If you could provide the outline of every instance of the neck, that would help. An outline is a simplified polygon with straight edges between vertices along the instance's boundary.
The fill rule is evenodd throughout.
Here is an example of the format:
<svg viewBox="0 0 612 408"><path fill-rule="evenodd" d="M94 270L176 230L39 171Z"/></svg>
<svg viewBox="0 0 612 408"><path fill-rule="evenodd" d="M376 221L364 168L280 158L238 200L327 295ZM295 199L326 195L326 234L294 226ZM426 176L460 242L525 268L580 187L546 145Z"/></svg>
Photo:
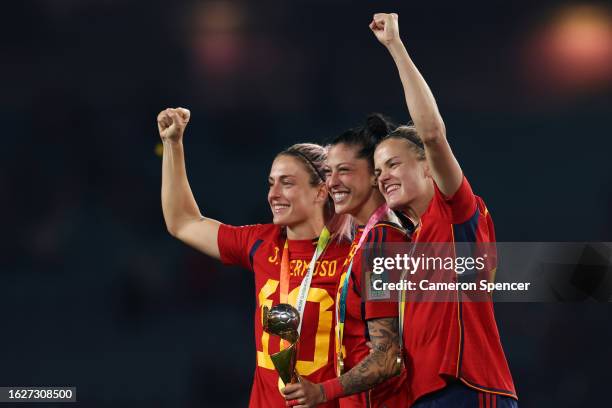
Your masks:
<svg viewBox="0 0 612 408"><path fill-rule="evenodd" d="M433 181L430 181L427 185L425 193L416 198L410 203L401 210L408 216L415 226L420 223L421 216L425 213L434 195L434 190Z"/></svg>
<svg viewBox="0 0 612 408"><path fill-rule="evenodd" d="M305 221L301 223L291 226L287 226L287 238L291 240L300 240L313 239L319 236L325 225L322 214L312 217Z"/></svg>
<svg viewBox="0 0 612 408"><path fill-rule="evenodd" d="M383 197L378 190L373 189L372 193L368 199L358 210L355 214L351 214L355 220L358 225L365 225L377 208L378 209L385 202Z"/></svg>

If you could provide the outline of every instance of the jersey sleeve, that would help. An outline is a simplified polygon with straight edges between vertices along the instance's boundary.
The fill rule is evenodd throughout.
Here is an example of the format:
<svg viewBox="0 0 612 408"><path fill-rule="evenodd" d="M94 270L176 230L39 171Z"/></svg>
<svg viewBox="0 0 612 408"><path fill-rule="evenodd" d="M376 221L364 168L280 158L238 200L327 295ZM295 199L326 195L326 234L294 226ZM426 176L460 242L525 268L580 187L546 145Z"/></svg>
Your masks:
<svg viewBox="0 0 612 408"><path fill-rule="evenodd" d="M439 190L438 186L434 183L435 194L434 198L441 215L448 221L453 224L459 224L464 222L474 215L477 208L477 200L466 177L464 176L460 186L456 192L451 196L446 196Z"/></svg>
<svg viewBox="0 0 612 408"><path fill-rule="evenodd" d="M375 226L370 232L365 242L373 246L373 250L379 250L379 253L384 254L388 248L383 247L385 243L399 243L408 242L405 231L393 224L382 223ZM365 303L365 311L364 316L365 320L394 317L398 317L398 305L396 301L370 300L364 299ZM361 262L365 261L361 252L359 269L355 272L359 274L359 282L362 278Z"/></svg>
<svg viewBox="0 0 612 408"><path fill-rule="evenodd" d="M217 240L222 263L229 265L238 265L250 270L252 270L252 267L249 253L254 244L255 244L263 226L261 225L233 226L222 224L219 228L218 236Z"/></svg>

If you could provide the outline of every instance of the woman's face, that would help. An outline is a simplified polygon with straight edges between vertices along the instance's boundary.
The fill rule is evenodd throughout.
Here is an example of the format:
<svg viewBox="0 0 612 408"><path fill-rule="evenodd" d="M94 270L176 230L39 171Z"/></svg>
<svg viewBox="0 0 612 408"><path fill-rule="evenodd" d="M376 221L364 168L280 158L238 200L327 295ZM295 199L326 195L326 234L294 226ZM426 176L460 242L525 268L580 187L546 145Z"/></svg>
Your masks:
<svg viewBox="0 0 612 408"><path fill-rule="evenodd" d="M343 143L333 145L329 151L325 167L326 179L326 184L335 205L335 211L339 214L349 214L355 216L372 195L375 182L375 177L366 159L357 157L359 146L354 146Z"/></svg>
<svg viewBox="0 0 612 408"><path fill-rule="evenodd" d="M389 207L395 209L402 209L410 204L418 197L426 193L429 175L429 171L425 160L418 160L417 154L410 148L410 142L404 139L391 138L380 143L376 149L374 156L376 174L378 178L378 186Z"/></svg>
<svg viewBox="0 0 612 408"><path fill-rule="evenodd" d="M280 155L274 160L269 176L269 185L268 200L273 216L273 223L291 227L307 221L321 211L327 197L327 193L324 185L314 186L310 185L310 175L306 170L304 164L297 158L287 155Z"/></svg>

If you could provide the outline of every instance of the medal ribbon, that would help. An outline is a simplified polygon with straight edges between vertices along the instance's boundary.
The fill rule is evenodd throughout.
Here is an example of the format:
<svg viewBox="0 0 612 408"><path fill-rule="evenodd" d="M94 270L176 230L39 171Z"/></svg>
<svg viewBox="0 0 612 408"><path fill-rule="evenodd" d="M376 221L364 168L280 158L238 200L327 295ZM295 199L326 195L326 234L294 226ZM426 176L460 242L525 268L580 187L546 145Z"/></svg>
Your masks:
<svg viewBox="0 0 612 408"><path fill-rule="evenodd" d="M344 326L346 315L346 301L351 273L354 259L367 236L375 224L376 224L390 211L386 204L384 204L374 211L365 227L354 251L347 271L342 277L339 287L341 288L336 297L336 355L336 367L337 375L340 376L343 370L343 356L342 349Z"/></svg>
<svg viewBox="0 0 612 408"><path fill-rule="evenodd" d="M300 317L300 321L298 329L300 335L302 326L304 312L309 290L311 285L312 278L316 265L318 259L325 250L331 238L331 233L325 226L319 236L316 249L310 262L308 270L301 283L295 306L299 313ZM288 240L285 240L281 260L280 283L280 303L289 303L288 300L290 273L290 266ZM281 339L281 351L290 345L287 341Z"/></svg>
<svg viewBox="0 0 612 408"><path fill-rule="evenodd" d="M403 345L404 321L406 305L406 290L402 289L400 292L400 297L398 305L399 309L398 312L399 322L398 326L399 330L399 339L400 357L404 358L403 357ZM413 245L411 249L409 257L413 256L416 249L416 245L419 233L420 233L420 226L413 232L413 239L411 239ZM407 275L408 270L404 270L401 275L400 282L402 282Z"/></svg>

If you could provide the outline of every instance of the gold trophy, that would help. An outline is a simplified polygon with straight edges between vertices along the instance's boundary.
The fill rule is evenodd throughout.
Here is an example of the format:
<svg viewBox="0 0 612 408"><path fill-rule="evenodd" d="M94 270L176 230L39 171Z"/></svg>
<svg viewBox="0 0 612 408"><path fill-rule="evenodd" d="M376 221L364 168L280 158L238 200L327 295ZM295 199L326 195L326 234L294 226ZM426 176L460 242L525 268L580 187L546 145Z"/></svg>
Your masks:
<svg viewBox="0 0 612 408"><path fill-rule="evenodd" d="M288 304L278 304L269 309L265 305L263 308L263 329L270 334L279 336L282 339L290 343L288 347L270 356L271 359L280 377L284 384L295 383L299 382L299 378L295 369L297 361L299 335L298 330L300 322L299 312L292 306Z"/></svg>

